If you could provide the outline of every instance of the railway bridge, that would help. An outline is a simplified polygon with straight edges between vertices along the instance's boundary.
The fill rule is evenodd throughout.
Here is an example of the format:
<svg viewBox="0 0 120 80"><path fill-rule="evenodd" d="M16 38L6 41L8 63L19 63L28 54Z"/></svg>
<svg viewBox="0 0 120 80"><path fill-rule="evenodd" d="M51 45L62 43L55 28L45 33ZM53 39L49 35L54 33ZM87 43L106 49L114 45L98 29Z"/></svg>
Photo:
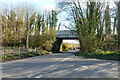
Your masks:
<svg viewBox="0 0 120 80"><path fill-rule="evenodd" d="M63 39L73 39L71 40L76 39L78 39L78 36L76 31L74 30L59 30L57 33L57 35L55 43L54 43L52 51L55 52L59 52L60 51L60 47L62 43Z"/></svg>

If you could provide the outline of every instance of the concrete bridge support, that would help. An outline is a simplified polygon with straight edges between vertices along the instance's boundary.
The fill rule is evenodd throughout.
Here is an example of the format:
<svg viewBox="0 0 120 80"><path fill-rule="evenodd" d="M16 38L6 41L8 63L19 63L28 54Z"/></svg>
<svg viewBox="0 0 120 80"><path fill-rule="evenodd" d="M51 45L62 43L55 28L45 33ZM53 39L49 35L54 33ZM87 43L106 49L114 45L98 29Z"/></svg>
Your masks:
<svg viewBox="0 0 120 80"><path fill-rule="evenodd" d="M52 52L60 52L60 49L63 39L57 39L54 44L52 50Z"/></svg>

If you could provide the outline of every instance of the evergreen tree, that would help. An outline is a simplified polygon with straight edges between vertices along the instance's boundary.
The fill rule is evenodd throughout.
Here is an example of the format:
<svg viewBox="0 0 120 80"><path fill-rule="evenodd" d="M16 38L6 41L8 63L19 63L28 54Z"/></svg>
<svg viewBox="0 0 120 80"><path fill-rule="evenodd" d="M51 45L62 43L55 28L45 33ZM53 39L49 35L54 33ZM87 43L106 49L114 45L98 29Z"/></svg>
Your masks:
<svg viewBox="0 0 120 80"><path fill-rule="evenodd" d="M40 35L41 27L41 15L39 13L37 16L37 19L35 23L36 23L35 28L35 35Z"/></svg>
<svg viewBox="0 0 120 80"><path fill-rule="evenodd" d="M48 33L49 29L48 31L49 27L49 17L47 17L46 24L46 29L45 30L47 35Z"/></svg>
<svg viewBox="0 0 120 80"><path fill-rule="evenodd" d="M110 12L109 5L108 3L105 11L105 28L107 36L109 34L111 34L111 25Z"/></svg>
<svg viewBox="0 0 120 80"><path fill-rule="evenodd" d="M55 30L57 25L57 23L56 25L57 21L57 15L56 11L52 10L52 26Z"/></svg>
<svg viewBox="0 0 120 80"><path fill-rule="evenodd" d="M42 35L44 35L45 31L45 20L44 15L43 13L42 22Z"/></svg>

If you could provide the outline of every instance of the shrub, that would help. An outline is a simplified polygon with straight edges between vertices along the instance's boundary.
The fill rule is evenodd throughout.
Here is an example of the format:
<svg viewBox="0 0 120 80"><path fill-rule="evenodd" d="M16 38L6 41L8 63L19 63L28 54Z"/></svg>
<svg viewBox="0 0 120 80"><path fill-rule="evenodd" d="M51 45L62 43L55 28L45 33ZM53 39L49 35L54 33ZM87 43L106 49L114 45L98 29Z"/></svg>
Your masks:
<svg viewBox="0 0 120 80"><path fill-rule="evenodd" d="M39 54L38 53L30 52L27 54L32 57L33 56L38 56Z"/></svg>
<svg viewBox="0 0 120 80"><path fill-rule="evenodd" d="M14 59L14 56L12 55L6 55L5 58L5 60L9 60Z"/></svg>
<svg viewBox="0 0 120 80"><path fill-rule="evenodd" d="M52 54L52 52L47 52L50 54Z"/></svg>
<svg viewBox="0 0 120 80"><path fill-rule="evenodd" d="M21 58L21 54L13 54L14 58Z"/></svg>
<svg viewBox="0 0 120 80"><path fill-rule="evenodd" d="M21 54L20 53L21 58L25 58L29 57L29 54L25 53Z"/></svg>
<svg viewBox="0 0 120 80"><path fill-rule="evenodd" d="M70 51L70 49L66 48L67 49L63 49L63 51Z"/></svg>
<svg viewBox="0 0 120 80"><path fill-rule="evenodd" d="M66 48L65 44L63 44L62 47L63 50L67 49Z"/></svg>
<svg viewBox="0 0 120 80"><path fill-rule="evenodd" d="M78 52L80 53L75 53L76 56L81 56L89 58L93 58L102 59L115 60L120 60L120 53L116 52L112 52L108 51L105 52L101 50L98 49L94 51L95 52L90 53L89 52L87 56L85 53Z"/></svg>
<svg viewBox="0 0 120 80"><path fill-rule="evenodd" d="M27 55L27 53L17 54L8 54L4 57L1 58L2 61L15 59L24 58L36 56L39 56L40 54L44 54L42 55L49 53L47 54L52 54L52 52L49 52L44 50L40 50L39 53L31 52L30 51Z"/></svg>
<svg viewBox="0 0 120 80"><path fill-rule="evenodd" d="M105 54L105 52L99 49L97 49L92 52L88 54L98 54L96 55L100 54L98 55L102 54Z"/></svg>
<svg viewBox="0 0 120 80"><path fill-rule="evenodd" d="M2 57L1 59L2 61L6 60L5 57Z"/></svg>
<svg viewBox="0 0 120 80"><path fill-rule="evenodd" d="M20 54L13 54L13 56L20 56Z"/></svg>
<svg viewBox="0 0 120 80"><path fill-rule="evenodd" d="M49 53L47 52L49 51L41 50L37 53Z"/></svg>

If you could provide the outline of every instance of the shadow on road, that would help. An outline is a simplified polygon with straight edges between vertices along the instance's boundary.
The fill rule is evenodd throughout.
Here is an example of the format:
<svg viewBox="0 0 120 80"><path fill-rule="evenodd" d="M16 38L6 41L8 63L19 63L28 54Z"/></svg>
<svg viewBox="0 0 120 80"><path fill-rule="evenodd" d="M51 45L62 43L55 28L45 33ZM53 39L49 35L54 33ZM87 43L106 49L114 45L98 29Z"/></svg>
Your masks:
<svg viewBox="0 0 120 80"><path fill-rule="evenodd" d="M26 59L14 61L12 62L3 63L2 69L3 71L3 77L25 78L29 76L30 76L30 78L63 78L118 78L118 62L116 61L101 60L95 59L84 58L77 56L76 56L72 54L76 51L73 51L69 52L58 53L51 55L39 56Z"/></svg>

